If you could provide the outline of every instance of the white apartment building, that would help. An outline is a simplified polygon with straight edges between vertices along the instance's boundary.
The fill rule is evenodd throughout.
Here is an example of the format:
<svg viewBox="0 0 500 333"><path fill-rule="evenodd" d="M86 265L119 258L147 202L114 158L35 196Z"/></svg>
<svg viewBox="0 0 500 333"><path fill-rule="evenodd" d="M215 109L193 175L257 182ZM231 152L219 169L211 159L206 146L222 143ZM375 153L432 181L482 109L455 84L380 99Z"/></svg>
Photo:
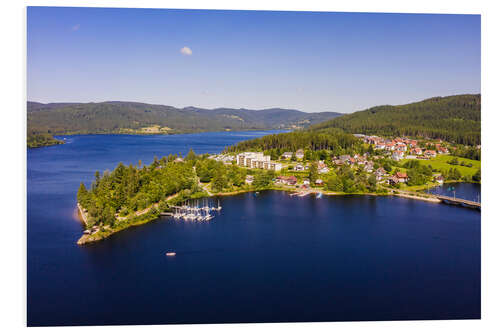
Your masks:
<svg viewBox="0 0 500 333"><path fill-rule="evenodd" d="M245 152L237 155L237 164L242 167L255 168L269 170L280 171L283 166L279 163L271 162L270 155L265 155L261 152Z"/></svg>

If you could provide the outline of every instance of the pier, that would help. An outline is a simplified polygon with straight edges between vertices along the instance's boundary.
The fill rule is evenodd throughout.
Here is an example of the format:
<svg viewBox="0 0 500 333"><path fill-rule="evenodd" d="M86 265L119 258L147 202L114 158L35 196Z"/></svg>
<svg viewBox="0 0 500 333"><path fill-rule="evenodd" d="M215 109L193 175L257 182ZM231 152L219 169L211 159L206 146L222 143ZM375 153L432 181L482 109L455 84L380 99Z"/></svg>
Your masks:
<svg viewBox="0 0 500 333"><path fill-rule="evenodd" d="M477 209L481 210L481 204L480 202L459 198L442 195L427 193L423 197L421 193L400 190L396 190L399 194L396 195L408 198L427 201L432 201L437 203L441 203L455 205L467 208ZM393 194L395 190L392 190Z"/></svg>
<svg viewBox="0 0 500 333"><path fill-rule="evenodd" d="M458 205L469 208L481 209L481 203L479 202L464 199L452 197L441 195L435 195L436 198L440 200L444 203L449 204Z"/></svg>

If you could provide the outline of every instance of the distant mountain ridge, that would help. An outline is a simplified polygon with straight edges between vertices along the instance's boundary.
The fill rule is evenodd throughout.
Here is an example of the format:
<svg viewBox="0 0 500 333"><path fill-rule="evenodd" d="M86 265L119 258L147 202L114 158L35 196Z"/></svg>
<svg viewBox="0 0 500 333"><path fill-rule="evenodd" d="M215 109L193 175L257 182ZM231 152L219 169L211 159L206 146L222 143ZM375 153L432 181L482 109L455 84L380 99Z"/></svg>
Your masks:
<svg viewBox="0 0 500 333"><path fill-rule="evenodd" d="M292 109L274 108L259 110L224 108L207 109L190 106L183 108L176 108L171 106L150 104L135 102L113 101L94 103L43 103L28 101L27 105L28 117L28 131L35 133L68 134L130 133L179 133L204 131L233 130L284 129L304 128L341 115L341 113L331 112L308 113Z"/></svg>

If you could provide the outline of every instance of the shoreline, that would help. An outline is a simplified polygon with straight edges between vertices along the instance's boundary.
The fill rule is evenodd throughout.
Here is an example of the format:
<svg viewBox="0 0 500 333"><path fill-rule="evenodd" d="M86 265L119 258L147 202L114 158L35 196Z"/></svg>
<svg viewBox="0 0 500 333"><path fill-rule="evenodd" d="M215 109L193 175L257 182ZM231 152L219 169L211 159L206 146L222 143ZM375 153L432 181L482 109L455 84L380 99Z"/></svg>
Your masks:
<svg viewBox="0 0 500 333"><path fill-rule="evenodd" d="M254 189L248 189L236 191L207 194L207 197L228 196L261 191L281 191L297 193L297 194L306 193L302 196L307 196L320 193L330 196L348 196L353 195L376 196L395 196L414 200L418 200L433 203L440 203L442 200L432 197L412 195L405 193L401 193L397 190L393 190L393 192L383 193L374 193L370 192L366 193L355 193L331 192L320 189L311 189L307 191L300 191L300 189L290 188L270 187L272 188ZM128 228L138 226L157 220L160 216L160 214L150 214L151 207L155 207L157 203L152 205L149 209L143 212L142 214L131 217L130 219L139 218L139 220L128 223L122 224L117 229L111 229L108 227L103 227L97 232L93 234L84 234L78 239L77 244L82 245L99 241ZM78 202L77 205L79 213L78 215L82 223L87 227L87 215L83 212L83 208ZM127 220L127 218L121 220L122 222ZM171 195L176 196L177 194Z"/></svg>
<svg viewBox="0 0 500 333"><path fill-rule="evenodd" d="M79 216L82 223L86 226L87 226L87 218L88 220L87 214L83 212L83 207L79 204L81 203L77 203L78 213L79 213L78 216Z"/></svg>

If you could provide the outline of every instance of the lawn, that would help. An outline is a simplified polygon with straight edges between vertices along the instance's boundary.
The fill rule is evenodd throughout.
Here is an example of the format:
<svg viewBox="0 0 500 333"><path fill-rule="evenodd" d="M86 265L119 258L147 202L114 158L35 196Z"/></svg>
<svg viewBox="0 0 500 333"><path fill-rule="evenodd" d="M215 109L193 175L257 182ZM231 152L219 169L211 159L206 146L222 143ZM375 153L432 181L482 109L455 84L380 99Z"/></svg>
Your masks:
<svg viewBox="0 0 500 333"><path fill-rule="evenodd" d="M438 155L437 157L430 160L419 160L422 165L431 165L433 169L442 170L447 170L453 168L457 168L462 175L462 176L466 175L470 175L470 176L474 175L481 166L481 162L479 161L447 155ZM473 167L468 167L464 166L447 164L447 162L457 157L459 164L463 161L467 164L471 163Z"/></svg>

